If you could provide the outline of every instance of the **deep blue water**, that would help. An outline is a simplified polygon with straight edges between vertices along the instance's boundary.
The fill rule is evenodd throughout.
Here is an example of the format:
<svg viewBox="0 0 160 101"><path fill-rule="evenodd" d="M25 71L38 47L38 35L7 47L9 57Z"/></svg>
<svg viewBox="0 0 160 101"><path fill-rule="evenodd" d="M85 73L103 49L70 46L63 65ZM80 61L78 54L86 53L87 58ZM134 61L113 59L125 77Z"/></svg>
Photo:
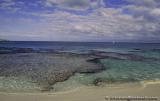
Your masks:
<svg viewBox="0 0 160 101"><path fill-rule="evenodd" d="M52 49L58 49L62 50L75 49L86 49L103 48L123 48L132 49L136 48L143 49L160 49L160 43L121 43L123 42L119 43L105 42L52 42L36 41L8 41L4 42L0 42L0 47L9 47L26 48L32 48L39 49L37 48Z"/></svg>

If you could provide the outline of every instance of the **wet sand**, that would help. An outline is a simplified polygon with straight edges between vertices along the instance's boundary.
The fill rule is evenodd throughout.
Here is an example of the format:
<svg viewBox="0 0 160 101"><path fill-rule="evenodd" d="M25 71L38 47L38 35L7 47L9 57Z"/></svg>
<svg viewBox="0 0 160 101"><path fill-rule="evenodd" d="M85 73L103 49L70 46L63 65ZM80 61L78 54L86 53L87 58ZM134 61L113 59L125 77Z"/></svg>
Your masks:
<svg viewBox="0 0 160 101"><path fill-rule="evenodd" d="M55 93L0 93L0 101L108 101L104 98L107 96L111 96L109 97L116 96L145 96L152 97L150 96L158 97L160 98L160 83L158 82L142 82L141 84L133 83L128 84L112 85L107 85L104 87L84 87L72 90L72 91L59 92ZM160 99L156 100L156 101L160 101ZM145 99L144 101L146 101Z"/></svg>

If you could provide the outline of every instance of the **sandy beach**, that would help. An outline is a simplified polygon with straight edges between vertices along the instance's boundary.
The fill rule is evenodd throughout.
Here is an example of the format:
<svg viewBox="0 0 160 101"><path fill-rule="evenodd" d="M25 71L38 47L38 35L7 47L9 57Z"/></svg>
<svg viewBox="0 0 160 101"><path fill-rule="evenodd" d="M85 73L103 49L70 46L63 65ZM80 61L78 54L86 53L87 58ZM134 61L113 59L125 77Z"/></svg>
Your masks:
<svg viewBox="0 0 160 101"><path fill-rule="evenodd" d="M151 82L144 82L140 84L135 83L114 85L107 85L103 87L85 87L79 88L69 91L53 93L0 93L0 101L106 101L105 97L107 96L111 97L116 96L122 96L120 97L127 96L138 96L143 97L141 96L154 97L160 97L160 83L158 82L153 82L149 81ZM160 99L156 100L159 101L160 101Z"/></svg>

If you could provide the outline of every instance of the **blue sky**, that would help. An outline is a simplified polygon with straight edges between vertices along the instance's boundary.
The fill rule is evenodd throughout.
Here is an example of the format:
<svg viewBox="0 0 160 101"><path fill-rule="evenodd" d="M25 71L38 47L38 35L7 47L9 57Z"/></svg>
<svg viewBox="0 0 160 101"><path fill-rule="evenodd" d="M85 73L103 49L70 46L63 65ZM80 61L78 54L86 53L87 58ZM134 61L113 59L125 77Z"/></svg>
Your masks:
<svg viewBox="0 0 160 101"><path fill-rule="evenodd" d="M5 39L19 41L106 41L106 42L110 41L141 42L160 42L160 0L0 0L0 39Z"/></svg>

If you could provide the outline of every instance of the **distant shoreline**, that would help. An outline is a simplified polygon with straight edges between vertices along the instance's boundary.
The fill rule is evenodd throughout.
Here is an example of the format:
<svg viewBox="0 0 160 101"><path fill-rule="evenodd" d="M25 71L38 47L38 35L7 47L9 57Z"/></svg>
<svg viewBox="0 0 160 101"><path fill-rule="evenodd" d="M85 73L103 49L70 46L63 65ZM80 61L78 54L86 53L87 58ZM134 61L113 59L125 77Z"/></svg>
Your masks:
<svg viewBox="0 0 160 101"><path fill-rule="evenodd" d="M6 40L0 39L0 42L6 42L10 40Z"/></svg>

